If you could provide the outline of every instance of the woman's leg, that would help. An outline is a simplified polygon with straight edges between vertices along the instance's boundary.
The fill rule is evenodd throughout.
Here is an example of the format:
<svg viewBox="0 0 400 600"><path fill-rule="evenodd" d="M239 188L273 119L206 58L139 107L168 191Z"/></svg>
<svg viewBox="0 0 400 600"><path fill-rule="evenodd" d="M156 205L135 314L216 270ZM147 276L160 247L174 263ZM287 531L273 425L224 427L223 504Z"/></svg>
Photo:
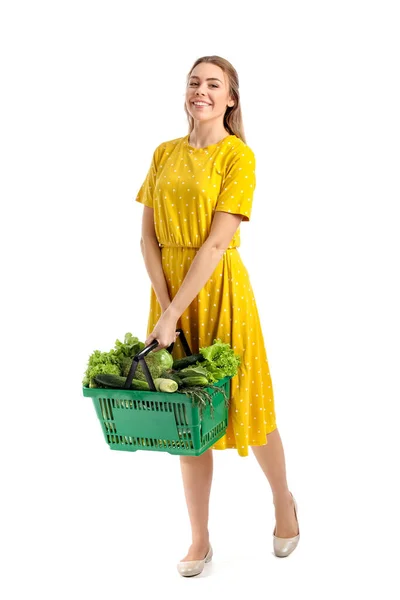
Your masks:
<svg viewBox="0 0 400 600"><path fill-rule="evenodd" d="M208 529L209 507L209 502L213 472L213 456L211 448L199 456L180 456L180 462L185 495L191 527L192 537L192 544L187 555L181 560L186 561L203 559L207 552L209 547L209 533Z"/></svg>
<svg viewBox="0 0 400 600"><path fill-rule="evenodd" d="M273 501L275 508L276 529L275 534L278 537L288 538L298 535L298 526L294 510L294 503L287 484L285 458L281 438L277 428L267 436L267 444L262 446L251 446L257 460L268 480L273 494Z"/></svg>

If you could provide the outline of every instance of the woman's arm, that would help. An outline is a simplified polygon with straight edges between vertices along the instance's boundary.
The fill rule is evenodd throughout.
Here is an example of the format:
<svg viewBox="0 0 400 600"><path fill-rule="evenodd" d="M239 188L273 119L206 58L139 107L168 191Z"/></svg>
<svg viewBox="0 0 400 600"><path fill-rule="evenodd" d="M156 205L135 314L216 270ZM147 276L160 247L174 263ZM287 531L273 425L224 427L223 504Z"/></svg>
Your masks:
<svg viewBox="0 0 400 600"><path fill-rule="evenodd" d="M171 302L168 288L162 265L161 249L157 239L154 224L154 209L145 205L143 212L142 223L141 240L140 245L146 268L152 284L155 293L163 313L166 310Z"/></svg>
<svg viewBox="0 0 400 600"><path fill-rule="evenodd" d="M154 290L162 311L163 312L167 309L171 302L167 285L164 273L162 266L161 249L159 246L158 241L147 238L147 239L141 241L141 248L146 268Z"/></svg>
<svg viewBox="0 0 400 600"><path fill-rule="evenodd" d="M214 214L209 236L198 251L178 291L167 309L167 313L172 315L177 321L179 318L209 280L223 256L242 220L242 215L238 214L232 214L220 211Z"/></svg>

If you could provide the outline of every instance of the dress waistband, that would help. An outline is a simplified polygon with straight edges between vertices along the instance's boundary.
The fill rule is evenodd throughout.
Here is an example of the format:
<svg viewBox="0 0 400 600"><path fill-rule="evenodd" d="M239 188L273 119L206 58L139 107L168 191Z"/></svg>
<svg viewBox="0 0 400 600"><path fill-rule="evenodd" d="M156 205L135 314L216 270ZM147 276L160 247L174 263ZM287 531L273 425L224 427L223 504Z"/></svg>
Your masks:
<svg viewBox="0 0 400 600"><path fill-rule="evenodd" d="M188 246L175 244L165 244L159 243L159 246L162 248L166 247L169 248L185 248L194 249L198 249L201 247L191 246L193 245ZM238 247L239 246L228 246L227 249L234 249Z"/></svg>

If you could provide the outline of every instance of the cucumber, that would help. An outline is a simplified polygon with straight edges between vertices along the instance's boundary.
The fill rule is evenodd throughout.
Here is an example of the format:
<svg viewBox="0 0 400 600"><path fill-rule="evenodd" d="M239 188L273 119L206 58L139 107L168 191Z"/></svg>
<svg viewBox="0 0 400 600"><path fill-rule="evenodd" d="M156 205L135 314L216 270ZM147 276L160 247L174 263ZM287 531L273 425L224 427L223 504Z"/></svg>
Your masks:
<svg viewBox="0 0 400 600"><path fill-rule="evenodd" d="M182 381L182 385L183 387L192 386L207 386L209 383L207 377L199 375L195 376L189 377L185 377Z"/></svg>
<svg viewBox="0 0 400 600"><path fill-rule="evenodd" d="M97 384L102 387L119 389L123 389L127 378L122 376L111 374L100 374L94 377L94 379ZM138 390L149 391L150 389L148 383L144 381L133 379L130 389L134 389Z"/></svg>
<svg viewBox="0 0 400 600"><path fill-rule="evenodd" d="M194 365L197 361L201 362L205 360L204 356L201 354L193 354L186 357L180 359L176 359L173 363L172 368L175 370L179 370L184 368L190 366Z"/></svg>
<svg viewBox="0 0 400 600"><path fill-rule="evenodd" d="M132 379L131 388L131 389L147 391L151 391L150 390L149 384L145 381L134 379Z"/></svg>

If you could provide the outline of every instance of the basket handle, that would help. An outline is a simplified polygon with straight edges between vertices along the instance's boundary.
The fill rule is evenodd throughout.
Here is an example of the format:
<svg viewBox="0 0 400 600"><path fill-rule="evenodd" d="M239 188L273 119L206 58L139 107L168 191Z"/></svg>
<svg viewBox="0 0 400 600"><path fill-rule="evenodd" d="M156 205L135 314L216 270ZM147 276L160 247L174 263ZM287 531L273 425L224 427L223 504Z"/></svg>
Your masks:
<svg viewBox="0 0 400 600"><path fill-rule="evenodd" d="M151 342L151 344L144 348L133 357L132 364L123 389L128 389L131 385L139 362L139 360L151 391L157 391L151 374L144 358L150 351L157 347L159 343L157 339L156 339ZM182 344L187 356L193 355L182 329L179 328L175 331L179 333ZM172 353L175 341L174 341L166 348L168 352Z"/></svg>

